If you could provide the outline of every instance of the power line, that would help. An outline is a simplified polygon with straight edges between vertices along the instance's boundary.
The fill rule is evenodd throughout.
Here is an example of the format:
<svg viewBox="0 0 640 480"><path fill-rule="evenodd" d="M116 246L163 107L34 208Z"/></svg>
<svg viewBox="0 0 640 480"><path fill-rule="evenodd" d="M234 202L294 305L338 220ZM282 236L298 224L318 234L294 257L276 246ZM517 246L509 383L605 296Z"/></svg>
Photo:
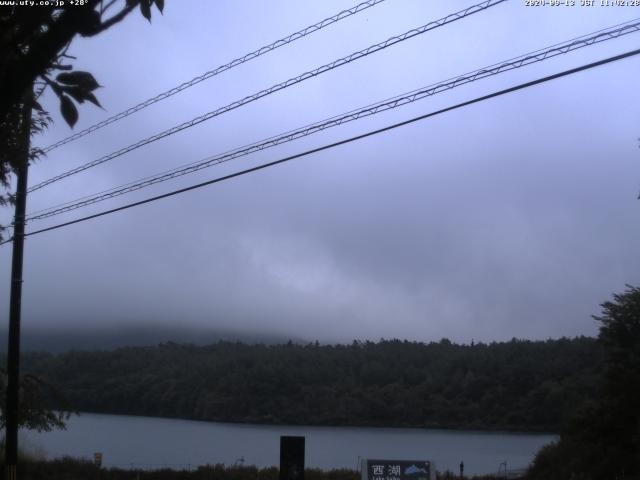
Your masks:
<svg viewBox="0 0 640 480"><path fill-rule="evenodd" d="M116 158L148 144L201 123L271 94L289 87L352 62L429 31L479 12L506 1L507 0L485 0L485 1L449 15L374 45L292 78L222 107L147 138L78 167L44 181L29 188L28 192L32 192L68 177Z"/></svg>
<svg viewBox="0 0 640 480"><path fill-rule="evenodd" d="M182 91L210 78L295 41L351 16L385 1L386 0L368 0L348 9L344 10L313 25L307 27L267 45L235 59L226 64L219 66L173 88L157 95L89 127L42 149L43 154L78 139L108 125L131 115L153 104L170 97Z"/></svg>
<svg viewBox="0 0 640 480"><path fill-rule="evenodd" d="M25 236L30 236L61 228L145 204L217 183L274 166L299 158L369 137L454 110L510 93L537 85L580 72L640 54L640 48L631 51L554 74L521 84L432 112L362 134L286 157L278 160L247 169L187 187L183 188L94 214L27 233ZM0 244L8 243L14 239L10 239Z"/></svg>
<svg viewBox="0 0 640 480"><path fill-rule="evenodd" d="M27 217L28 221L44 219L135 191L159 183L188 174L297 139L368 116L396 108L456 87L538 62L585 47L620 37L624 35L640 31L640 19L636 19L634 23L629 22L560 43L546 49L541 49L486 67L404 94L337 116L248 145L152 176L101 192L31 213Z"/></svg>

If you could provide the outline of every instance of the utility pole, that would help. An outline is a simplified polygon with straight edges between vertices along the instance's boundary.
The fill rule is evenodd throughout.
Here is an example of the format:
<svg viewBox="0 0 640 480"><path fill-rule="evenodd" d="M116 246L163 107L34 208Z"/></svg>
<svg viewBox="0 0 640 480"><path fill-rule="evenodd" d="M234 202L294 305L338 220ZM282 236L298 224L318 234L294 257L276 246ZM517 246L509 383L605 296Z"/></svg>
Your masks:
<svg viewBox="0 0 640 480"><path fill-rule="evenodd" d="M18 434L19 390L20 333L24 240L28 169L30 146L31 118L33 99L33 91L32 86L24 97L21 112L21 123L18 133L18 139L19 144L18 153L21 157L17 161L16 173L17 179L13 228L12 270L11 275L7 367L8 377L6 407L6 444L5 448L6 480L17 480Z"/></svg>

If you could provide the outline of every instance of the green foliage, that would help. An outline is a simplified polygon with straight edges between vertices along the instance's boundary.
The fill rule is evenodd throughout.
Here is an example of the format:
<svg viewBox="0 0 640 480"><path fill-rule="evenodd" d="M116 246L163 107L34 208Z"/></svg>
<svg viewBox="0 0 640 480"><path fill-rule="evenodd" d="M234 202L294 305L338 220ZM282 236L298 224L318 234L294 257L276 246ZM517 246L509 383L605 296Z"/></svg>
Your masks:
<svg viewBox="0 0 640 480"><path fill-rule="evenodd" d="M100 108L100 103L93 92L99 85L90 73L81 71L72 71L72 65L62 63L74 58L66 53L71 42L77 35L88 37L97 35L117 24L136 8L150 21L152 4L162 13L164 6L164 0L117 0L106 2L99 0L83 0L82 5L75 5L71 2L41 2L49 5L23 5L19 2L0 8L0 186L3 191L9 188L11 174L16 170L16 162L22 163L25 156L23 141L19 133L22 123L22 104L34 88L37 101L46 87L50 87L60 100L60 112L65 121L72 127L76 124L79 114L74 101L80 104L89 101ZM52 120L37 102L34 106L35 117L32 121L32 134L40 131ZM0 207L12 201L12 196L0 192ZM29 156L30 162L42 153L34 149ZM0 224L0 241L5 227ZM54 81L52 74L61 70Z"/></svg>
<svg viewBox="0 0 640 480"><path fill-rule="evenodd" d="M72 479L97 480L279 480L279 471L276 467L264 468L258 468L254 466L234 467L221 464L200 466L194 469L184 470L161 469L157 470L128 470L113 468L99 468L89 461L67 457L49 461L26 461L22 464L19 473L30 480L65 480ZM318 469L305 469L305 480L360 480L360 473L354 470L346 469L337 469L325 471ZM459 476L450 472L436 473L436 480L460 480ZM464 479L481 480L498 480L497 476L490 475L486 476L463 477ZM0 469L0 480L4 480L2 468Z"/></svg>
<svg viewBox="0 0 640 480"><path fill-rule="evenodd" d="M598 339L604 352L604 361L602 378L592 399L566 423L559 442L542 450L537 456L530 472L530 478L550 480L570 478L596 480L614 478L632 478L640 475L640 370L640 289L629 286L625 293L614 295L614 301L608 301L602 304L602 315L594 317L601 325Z"/></svg>
<svg viewBox="0 0 640 480"><path fill-rule="evenodd" d="M65 480L70 479L99 480L243 480L278 480L279 472L277 468L258 468L253 466L235 467L226 467L221 464L201 466L190 470L175 470L169 469L147 470L132 470L99 468L89 461L66 457L50 461L28 461L21 464L23 477L32 480ZM305 480L359 480L360 476L358 472L346 469L339 469L327 471L316 469L305 469ZM0 469L0 480L3 480L4 469Z"/></svg>
<svg viewBox="0 0 640 480"><path fill-rule="evenodd" d="M70 98L66 95L60 95L60 109L63 117L68 124L73 127L77 121L78 117L78 113L76 108Z"/></svg>
<svg viewBox="0 0 640 480"><path fill-rule="evenodd" d="M72 412L66 399L56 387L39 377L28 373L22 377L20 383L20 407L18 415L18 425L22 428L39 431L50 431L54 429L65 429L66 421ZM6 420L5 414L7 379L7 375L5 369L0 369L0 429L4 429Z"/></svg>
<svg viewBox="0 0 640 480"><path fill-rule="evenodd" d="M503 343L456 345L448 341L428 344L396 340L328 346L294 344L271 346L223 342L204 347L168 343L153 347L125 348L113 351L73 352L58 355L44 354L25 354L23 361L24 368L57 384L75 408L80 411L170 417L216 421L326 425L396 426L558 431L563 419L593 393L601 352L594 339L582 338L532 342L517 340Z"/></svg>

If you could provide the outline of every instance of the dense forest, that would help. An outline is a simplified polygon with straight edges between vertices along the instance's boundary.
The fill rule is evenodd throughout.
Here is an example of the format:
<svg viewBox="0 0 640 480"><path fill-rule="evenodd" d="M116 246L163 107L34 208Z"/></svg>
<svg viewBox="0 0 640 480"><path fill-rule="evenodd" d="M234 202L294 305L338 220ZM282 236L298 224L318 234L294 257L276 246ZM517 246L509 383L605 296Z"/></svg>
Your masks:
<svg viewBox="0 0 640 480"><path fill-rule="evenodd" d="M55 384L77 411L170 417L216 421L325 425L396 426L559 431L565 418L589 397L593 396L602 357L601 347L593 338L581 338L538 341L514 340L502 343L458 345L446 340L426 344L398 340L325 346L317 344L253 345L225 342L202 346L167 343L152 347L123 348L113 351L74 351L61 354L29 353L23 356L23 371L34 374Z"/></svg>
<svg viewBox="0 0 640 480"><path fill-rule="evenodd" d="M596 387L596 395L574 409L565 421L558 441L544 447L536 456L527 476L529 480L602 480L619 479L640 480L640 411L638 407L640 396L640 288L628 285L625 292L613 295L613 299L601 304L602 314L593 318L600 323L598 342L601 349L602 361Z"/></svg>

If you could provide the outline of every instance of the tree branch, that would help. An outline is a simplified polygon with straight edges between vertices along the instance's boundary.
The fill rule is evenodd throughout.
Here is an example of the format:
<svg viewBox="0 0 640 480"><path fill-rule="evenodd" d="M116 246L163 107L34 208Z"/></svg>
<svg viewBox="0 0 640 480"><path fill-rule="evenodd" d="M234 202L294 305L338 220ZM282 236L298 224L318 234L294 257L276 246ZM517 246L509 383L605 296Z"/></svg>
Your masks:
<svg viewBox="0 0 640 480"><path fill-rule="evenodd" d="M85 36L93 36L107 29L123 20L136 6L126 6L126 7L109 19L101 23L101 26L89 35Z"/></svg>
<svg viewBox="0 0 640 480"><path fill-rule="evenodd" d="M117 2L117 0L112 0L109 2L104 6L101 6L101 15L103 14Z"/></svg>

